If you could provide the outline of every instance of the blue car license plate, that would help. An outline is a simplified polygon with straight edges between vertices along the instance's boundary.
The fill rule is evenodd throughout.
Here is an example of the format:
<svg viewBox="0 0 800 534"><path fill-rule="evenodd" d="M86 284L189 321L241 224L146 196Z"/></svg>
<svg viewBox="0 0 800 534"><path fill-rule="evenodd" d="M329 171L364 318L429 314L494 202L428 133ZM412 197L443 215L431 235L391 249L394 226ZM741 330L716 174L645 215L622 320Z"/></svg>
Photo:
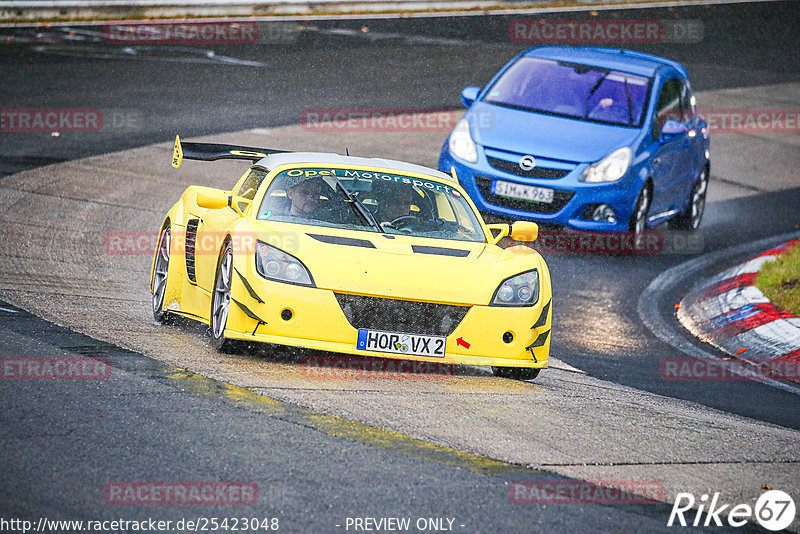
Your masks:
<svg viewBox="0 0 800 534"><path fill-rule="evenodd" d="M554 193L553 189L531 186L498 180L493 182L492 187L492 193L496 195L518 199L538 202L549 203L553 203Z"/></svg>

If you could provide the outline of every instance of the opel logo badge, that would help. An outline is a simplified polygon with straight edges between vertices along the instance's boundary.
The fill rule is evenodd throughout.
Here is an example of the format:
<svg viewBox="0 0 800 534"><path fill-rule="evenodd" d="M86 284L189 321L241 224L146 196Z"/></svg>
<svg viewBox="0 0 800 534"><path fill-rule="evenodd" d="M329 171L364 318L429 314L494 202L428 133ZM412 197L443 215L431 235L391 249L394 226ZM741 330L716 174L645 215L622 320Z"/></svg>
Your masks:
<svg viewBox="0 0 800 534"><path fill-rule="evenodd" d="M530 171L536 167L536 161L534 157L530 155L525 155L520 158L519 162L519 166L522 170L526 171Z"/></svg>

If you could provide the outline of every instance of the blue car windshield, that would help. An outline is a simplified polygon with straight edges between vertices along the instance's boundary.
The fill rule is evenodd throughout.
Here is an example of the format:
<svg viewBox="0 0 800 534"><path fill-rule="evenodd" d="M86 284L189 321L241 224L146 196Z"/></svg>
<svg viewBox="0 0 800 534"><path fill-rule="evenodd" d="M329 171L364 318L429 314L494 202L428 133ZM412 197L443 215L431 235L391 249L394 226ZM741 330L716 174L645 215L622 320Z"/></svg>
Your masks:
<svg viewBox="0 0 800 534"><path fill-rule="evenodd" d="M489 90L483 100L490 103L521 109L595 122L634 127L640 126L647 99L650 78L613 70L581 64L526 57L522 57L507 69Z"/></svg>

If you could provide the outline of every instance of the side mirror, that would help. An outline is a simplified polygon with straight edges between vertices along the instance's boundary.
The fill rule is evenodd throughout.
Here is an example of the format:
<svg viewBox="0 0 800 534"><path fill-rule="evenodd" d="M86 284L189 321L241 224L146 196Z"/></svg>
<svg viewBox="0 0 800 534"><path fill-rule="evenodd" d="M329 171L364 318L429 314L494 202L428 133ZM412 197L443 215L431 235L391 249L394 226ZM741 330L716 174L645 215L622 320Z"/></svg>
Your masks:
<svg viewBox="0 0 800 534"><path fill-rule="evenodd" d="M491 239L490 243L496 245L502 239L510 234L511 227L507 224L501 223L497 223L493 224L488 224L487 227L491 234Z"/></svg>
<svg viewBox="0 0 800 534"><path fill-rule="evenodd" d="M536 240L538 236L538 226L535 222L517 221L511 225L511 230L509 235L514 241L528 242L532 242Z"/></svg>
<svg viewBox="0 0 800 534"><path fill-rule="evenodd" d="M686 125L676 120L667 120L662 127L660 137L660 143L668 142L676 137L687 133L689 129Z"/></svg>
<svg viewBox="0 0 800 534"><path fill-rule="evenodd" d="M471 107L474 102L477 98L480 92L480 87L473 86L469 86L461 91L461 98L462 102L466 108Z"/></svg>
<svg viewBox="0 0 800 534"><path fill-rule="evenodd" d="M202 208L211 209L215 210L224 208L229 206L228 194L220 190L210 190L197 192L197 205Z"/></svg>

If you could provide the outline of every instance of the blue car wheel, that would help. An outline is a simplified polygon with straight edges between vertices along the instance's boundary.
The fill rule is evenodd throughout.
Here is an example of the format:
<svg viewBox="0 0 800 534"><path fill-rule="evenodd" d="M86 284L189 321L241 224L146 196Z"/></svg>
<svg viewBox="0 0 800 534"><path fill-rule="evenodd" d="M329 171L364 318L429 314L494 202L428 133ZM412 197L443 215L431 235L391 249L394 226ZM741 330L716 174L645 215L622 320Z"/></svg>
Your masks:
<svg viewBox="0 0 800 534"><path fill-rule="evenodd" d="M708 180L708 172L705 167L698 177L692 189L686 209L668 222L669 228L684 230L694 230L698 228L703 217L706 199Z"/></svg>
<svg viewBox="0 0 800 534"><path fill-rule="evenodd" d="M648 185L646 184L639 193L629 224L629 231L636 233L641 233L645 231L652 196Z"/></svg>

